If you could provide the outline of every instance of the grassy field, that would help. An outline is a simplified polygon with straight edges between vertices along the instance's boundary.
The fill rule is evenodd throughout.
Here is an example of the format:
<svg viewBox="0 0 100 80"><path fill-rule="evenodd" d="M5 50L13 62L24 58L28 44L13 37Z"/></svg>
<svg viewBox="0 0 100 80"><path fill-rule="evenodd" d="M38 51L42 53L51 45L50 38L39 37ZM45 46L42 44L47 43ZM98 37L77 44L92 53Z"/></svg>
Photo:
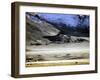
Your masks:
<svg viewBox="0 0 100 80"><path fill-rule="evenodd" d="M26 67L42 67L55 66L65 66L76 65L80 65L89 64L89 59L75 59L73 60L67 60L55 61L57 62L53 61L49 61L39 62L28 62L26 63Z"/></svg>

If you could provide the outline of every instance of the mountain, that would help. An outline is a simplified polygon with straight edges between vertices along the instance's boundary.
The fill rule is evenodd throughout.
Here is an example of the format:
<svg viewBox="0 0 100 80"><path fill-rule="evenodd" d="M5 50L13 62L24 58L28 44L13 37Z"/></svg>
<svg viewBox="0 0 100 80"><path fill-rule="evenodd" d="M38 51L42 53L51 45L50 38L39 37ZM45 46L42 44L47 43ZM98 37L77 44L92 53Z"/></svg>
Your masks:
<svg viewBox="0 0 100 80"><path fill-rule="evenodd" d="M60 31L53 26L53 25L48 23L45 21L41 20L37 14L33 14L29 13L26 15L26 37L27 45L32 44L38 44L36 45L41 44L46 44L50 43L50 40L49 40L45 38L42 37L45 36L53 36L57 35Z"/></svg>
<svg viewBox="0 0 100 80"><path fill-rule="evenodd" d="M76 35L77 34L81 35L76 31L76 34L75 33L74 28L72 27L66 26L65 24L61 23L58 24L50 22L40 17L38 14L34 13L26 13L26 44L29 45L36 45L47 44L45 45L52 43L59 43L57 44L72 42L79 42L88 41L87 39L81 36L82 37L76 37ZM72 35L75 34L74 36Z"/></svg>
<svg viewBox="0 0 100 80"><path fill-rule="evenodd" d="M68 35L77 36L81 37L81 36L85 37L89 37L89 15L82 15L68 14L59 14L45 13L38 13L38 14L42 19L43 20L53 25L54 25L55 28L59 29L62 33L66 35L67 34Z"/></svg>

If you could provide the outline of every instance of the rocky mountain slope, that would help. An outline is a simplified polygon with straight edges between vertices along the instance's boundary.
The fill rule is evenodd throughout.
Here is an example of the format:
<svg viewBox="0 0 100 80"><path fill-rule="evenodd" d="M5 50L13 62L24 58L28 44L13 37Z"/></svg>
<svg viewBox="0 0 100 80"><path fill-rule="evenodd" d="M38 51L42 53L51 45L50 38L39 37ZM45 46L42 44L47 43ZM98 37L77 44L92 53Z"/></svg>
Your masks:
<svg viewBox="0 0 100 80"><path fill-rule="evenodd" d="M58 34L59 32L59 30L57 29L52 25L46 22L41 20L38 16L30 13L31 14L27 14L26 17L26 34L27 44L48 44L50 41L47 39L42 37L45 36L54 36Z"/></svg>
<svg viewBox="0 0 100 80"><path fill-rule="evenodd" d="M70 36L66 34L62 34L62 33L61 29L56 28L56 25L54 25L45 20L38 15L39 14L33 13L26 13L26 44L29 45L39 45L43 44L56 43L63 43L74 42L78 42L89 41L89 39L87 38L72 36L70 34Z"/></svg>

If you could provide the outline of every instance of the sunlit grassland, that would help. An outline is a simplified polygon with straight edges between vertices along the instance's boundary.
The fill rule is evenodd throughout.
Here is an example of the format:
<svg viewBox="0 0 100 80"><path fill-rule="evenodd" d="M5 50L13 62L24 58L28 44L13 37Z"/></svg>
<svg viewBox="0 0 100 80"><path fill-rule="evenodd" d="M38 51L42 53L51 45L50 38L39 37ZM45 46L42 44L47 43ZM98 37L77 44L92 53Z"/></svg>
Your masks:
<svg viewBox="0 0 100 80"><path fill-rule="evenodd" d="M58 61L54 62L56 61L52 62L54 61L50 62L28 62L26 63L26 67L42 67L55 66L67 66L76 65L80 65L89 64L89 59L75 59L71 60Z"/></svg>

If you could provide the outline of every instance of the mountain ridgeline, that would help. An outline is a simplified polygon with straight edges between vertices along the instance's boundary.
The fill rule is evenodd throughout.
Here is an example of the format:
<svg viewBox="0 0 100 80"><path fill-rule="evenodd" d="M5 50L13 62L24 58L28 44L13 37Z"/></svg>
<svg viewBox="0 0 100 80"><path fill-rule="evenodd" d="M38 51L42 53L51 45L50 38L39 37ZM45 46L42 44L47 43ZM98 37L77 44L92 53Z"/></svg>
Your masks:
<svg viewBox="0 0 100 80"><path fill-rule="evenodd" d="M61 22L58 23L47 20L44 18L39 16L38 14L34 13L28 13L27 11L26 16L26 44L29 45L39 45L43 44L47 45L51 43L55 43L59 44L64 43L75 42L79 42L88 41L88 39L82 37L89 37L89 27L87 26L83 26L82 28L82 25L78 25L77 27L72 27L71 25L67 25Z"/></svg>

